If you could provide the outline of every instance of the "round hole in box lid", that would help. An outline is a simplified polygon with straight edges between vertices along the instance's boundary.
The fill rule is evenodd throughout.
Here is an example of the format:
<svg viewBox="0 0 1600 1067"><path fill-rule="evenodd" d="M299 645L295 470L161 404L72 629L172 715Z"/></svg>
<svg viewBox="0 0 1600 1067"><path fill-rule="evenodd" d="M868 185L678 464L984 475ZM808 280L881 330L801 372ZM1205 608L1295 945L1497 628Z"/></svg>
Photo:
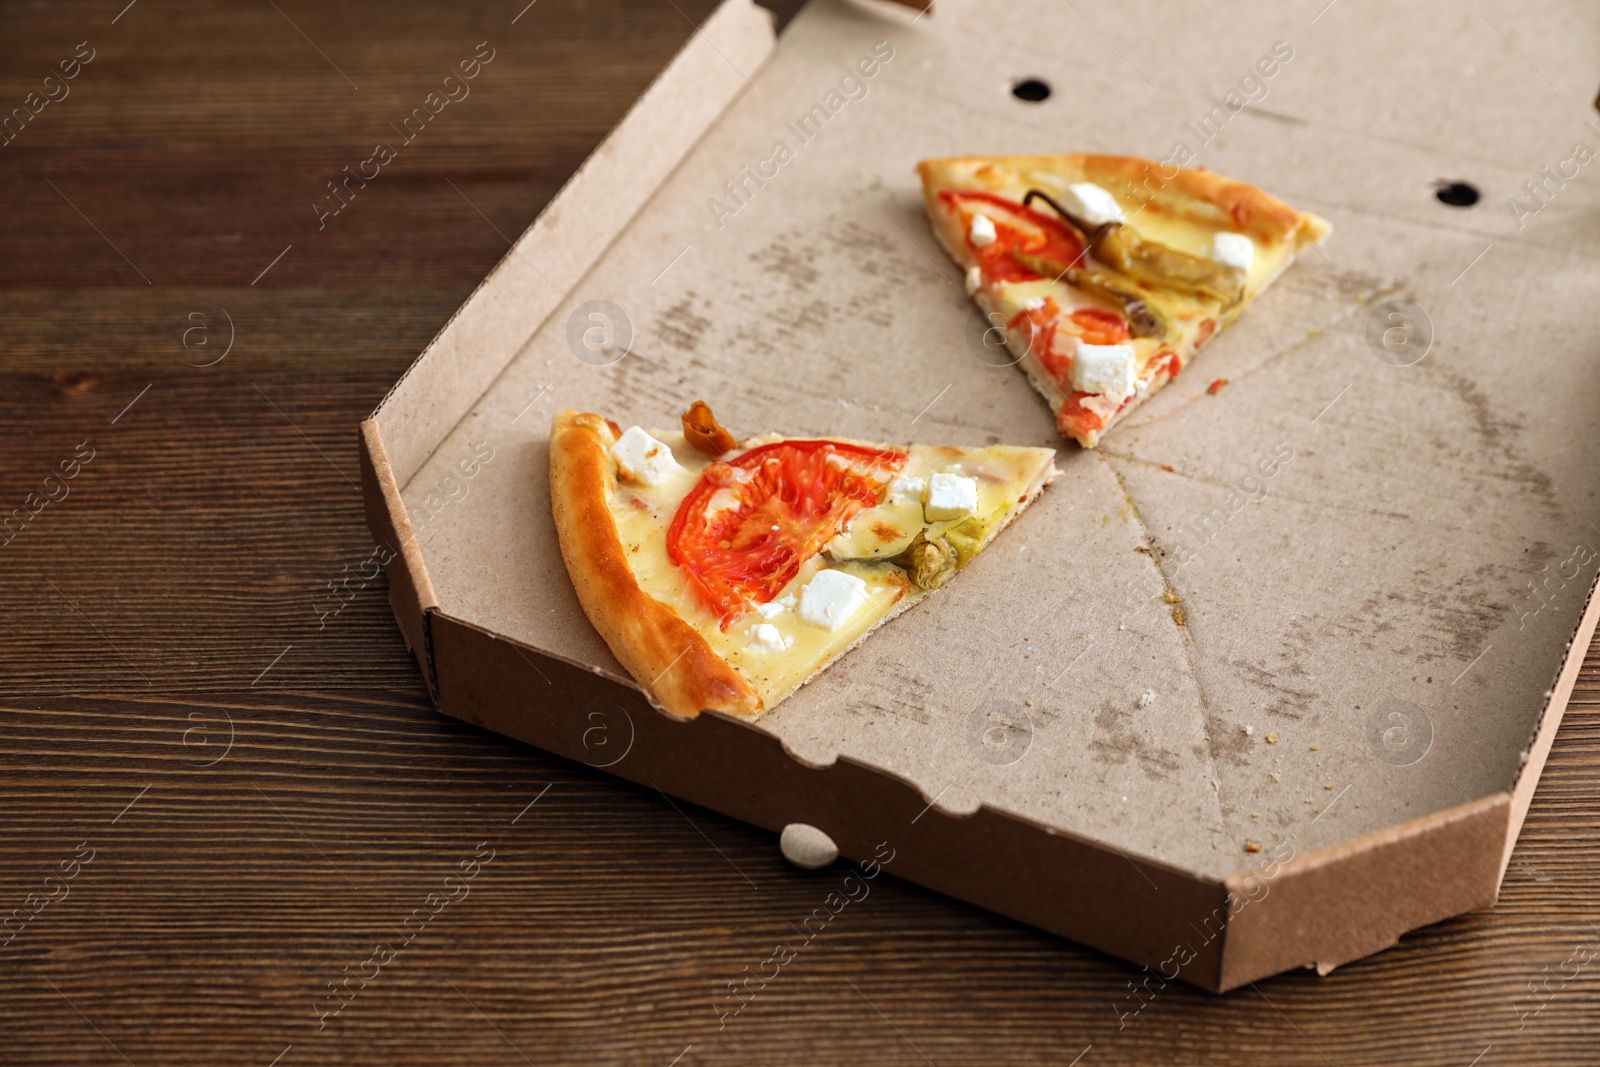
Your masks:
<svg viewBox="0 0 1600 1067"><path fill-rule="evenodd" d="M1480 191L1473 185L1467 182L1442 180L1435 184L1435 196L1441 202L1447 205L1457 207L1469 207L1474 205L1480 200Z"/></svg>
<svg viewBox="0 0 1600 1067"><path fill-rule="evenodd" d="M794 865L807 869L818 869L826 867L837 859L839 852L832 838L816 827L801 823L792 823L785 826L780 836L780 848L785 858Z"/></svg>
<svg viewBox="0 0 1600 1067"><path fill-rule="evenodd" d="M1031 77L1018 80L1013 85L1011 91L1013 96L1025 102L1036 103L1042 102L1050 96L1052 92L1050 85L1041 79Z"/></svg>

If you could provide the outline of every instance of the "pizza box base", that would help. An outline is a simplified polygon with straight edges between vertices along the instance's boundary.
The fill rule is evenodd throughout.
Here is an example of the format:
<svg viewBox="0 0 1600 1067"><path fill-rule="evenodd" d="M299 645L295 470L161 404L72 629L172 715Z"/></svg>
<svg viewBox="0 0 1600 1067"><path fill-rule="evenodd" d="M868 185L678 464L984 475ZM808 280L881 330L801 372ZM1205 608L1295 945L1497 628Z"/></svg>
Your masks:
<svg viewBox="0 0 1600 1067"><path fill-rule="evenodd" d="M1071 5L952 3L931 17L849 0L814 0L774 44L769 16L745 0L726 0L362 425L363 493L374 535L396 553L387 569L394 612L443 712L775 831L794 821L821 827L855 860L893 850L890 872L1215 991L1301 965L1327 969L1382 949L1415 927L1492 903L1595 623L1598 346L1585 306L1600 198L1573 183L1530 215L1497 203L1589 131L1581 100L1565 106L1498 44L1469 35L1404 64L1376 64L1366 23L1331 15L1315 24L1235 3L1177 41L1075 56L1048 43L1083 39ZM703 396L734 429L971 444L1057 444L1064 476L955 583L886 628L754 726L709 714L684 723L652 709L582 617L556 547L546 488L548 419L563 406L660 427ZM1213 167L1331 219L1336 233L1093 454L1061 442L1019 373L985 362L980 321L923 220L911 164L927 155L1106 150ZM1491 195L1470 213L1441 206L1430 183L1467 175ZM1542 63L1584 70L1552 15ZM1055 86L1051 100L1027 105L1008 91L1023 76ZM582 344L591 326L627 341L620 360ZM1152 2L1118 15L1132 27L1171 18ZM1481 118L1516 107L1517 122L1486 133ZM1376 83L1347 77L1350 63L1372 64Z"/></svg>

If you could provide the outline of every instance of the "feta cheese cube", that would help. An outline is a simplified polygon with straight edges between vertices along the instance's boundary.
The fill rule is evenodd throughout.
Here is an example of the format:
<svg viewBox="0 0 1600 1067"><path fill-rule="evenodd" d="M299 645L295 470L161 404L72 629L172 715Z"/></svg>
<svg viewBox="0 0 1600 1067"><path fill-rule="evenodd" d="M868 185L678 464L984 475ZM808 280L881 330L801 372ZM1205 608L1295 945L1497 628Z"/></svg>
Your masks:
<svg viewBox="0 0 1600 1067"><path fill-rule="evenodd" d="M924 506L924 515L930 521L939 521L959 519L976 512L978 505L977 478L942 472L930 476Z"/></svg>
<svg viewBox="0 0 1600 1067"><path fill-rule="evenodd" d="M785 612L788 609L781 602L775 601L757 605L755 609L760 616L765 619L771 619Z"/></svg>
<svg viewBox="0 0 1600 1067"><path fill-rule="evenodd" d="M868 587L862 579L839 570L824 569L817 572L802 590L797 614L803 622L833 632L844 625L869 598Z"/></svg>
<svg viewBox="0 0 1600 1067"><path fill-rule="evenodd" d="M976 248L983 248L988 246L996 240L997 234L992 220L981 212L974 214L970 222L968 235L970 243Z"/></svg>
<svg viewBox="0 0 1600 1067"><path fill-rule="evenodd" d="M624 478L653 486L680 469L670 448L639 427L631 426L611 447L610 452L618 464Z"/></svg>
<svg viewBox="0 0 1600 1067"><path fill-rule="evenodd" d="M975 265L969 268L965 276L965 289L969 296L974 294L985 284L981 268Z"/></svg>
<svg viewBox="0 0 1600 1067"><path fill-rule="evenodd" d="M1063 206L1071 213L1092 226L1097 226L1110 222L1124 223L1125 216L1120 205L1111 193L1097 184L1085 182L1071 184L1058 198Z"/></svg>
<svg viewBox="0 0 1600 1067"><path fill-rule="evenodd" d="M889 487L889 502L897 504L921 500L926 488L926 481L920 477L900 475L892 480Z"/></svg>
<svg viewBox="0 0 1600 1067"><path fill-rule="evenodd" d="M1096 345L1083 343L1078 346L1072 357L1070 376L1070 383L1073 389L1079 392L1125 398L1135 390L1135 348L1130 344Z"/></svg>
<svg viewBox="0 0 1600 1067"><path fill-rule="evenodd" d="M1218 232L1213 238L1210 256L1216 262L1248 272L1253 263L1255 249L1252 241L1247 235L1230 232Z"/></svg>
<svg viewBox="0 0 1600 1067"><path fill-rule="evenodd" d="M751 633L751 648L761 651L782 651L786 646L782 635L775 625L768 623L760 623L754 627Z"/></svg>

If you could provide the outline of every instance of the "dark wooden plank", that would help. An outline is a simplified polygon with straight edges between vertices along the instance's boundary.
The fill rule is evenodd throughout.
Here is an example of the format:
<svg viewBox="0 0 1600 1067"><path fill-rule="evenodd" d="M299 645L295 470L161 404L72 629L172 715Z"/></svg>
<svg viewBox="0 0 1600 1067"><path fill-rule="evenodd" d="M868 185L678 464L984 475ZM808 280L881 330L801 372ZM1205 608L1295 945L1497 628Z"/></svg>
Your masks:
<svg viewBox="0 0 1600 1067"><path fill-rule="evenodd" d="M810 1063L857 1059L946 1063L1063 1063L1092 1042L1092 1062L1465 1063L1491 1043L1512 1062L1582 1062L1597 1014L1587 972L1552 993L1537 1015L1525 987L1598 938L1591 904L1600 888L1600 856L1577 843L1594 834L1600 691L1592 675L1551 762L1498 908L1421 930L1396 949L1323 977L1295 973L1222 998L1172 985L1135 1016L1119 1017L1134 968L911 886L885 875L826 925L738 1015L723 1019L728 983L761 966L847 872L798 873L781 862L769 835L433 714L419 694L350 691L38 699L0 707L6 833L0 845L0 901L18 905L85 842L95 857L0 952L0 1020L27 1062L111 1061L116 1057L73 1005L135 1063L264 1062L293 1043L293 1062L518 1062L505 1037L536 1063L666 1062L693 1043L692 1063L782 1064L806 1048ZM484 843L495 855L403 951L399 925ZM314 1004L382 942L399 953L322 1030Z"/></svg>
<svg viewBox="0 0 1600 1067"><path fill-rule="evenodd" d="M1600 1013L1588 952L1599 952L1600 649L1591 653L1496 908L1440 924L1329 976L1290 974L1220 998L1169 985L1132 1017L1135 968L906 884L880 877L731 1019L727 983L759 969L846 874L789 869L767 834L454 722L432 711L376 582L327 620L314 607L326 584L370 550L355 479L355 425L710 9L712 0L541 0L512 25L523 0L438 6L178 3L174 0L79 2L0 9L0 103L20 101L44 70L88 38L97 58L0 156L0 425L0 518L88 439L96 458L0 551L8 618L0 636L0 920L87 847L95 857L19 930L1 927L0 1062L26 1064L514 1063L567 1064L1022 1063L1080 1063L1471 1064L1589 1062ZM318 190L483 39L498 50L468 99L452 107L321 231L310 206ZM495 858L322 1030L315 1006L428 899L486 841ZM236 345L219 363L223 331L231 315Z"/></svg>

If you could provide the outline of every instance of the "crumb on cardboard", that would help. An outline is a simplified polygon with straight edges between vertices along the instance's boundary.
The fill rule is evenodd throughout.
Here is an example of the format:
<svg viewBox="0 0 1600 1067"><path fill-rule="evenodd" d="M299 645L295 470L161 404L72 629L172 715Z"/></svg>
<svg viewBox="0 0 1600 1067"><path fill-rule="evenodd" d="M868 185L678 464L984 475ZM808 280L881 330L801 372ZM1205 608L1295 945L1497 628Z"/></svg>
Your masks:
<svg viewBox="0 0 1600 1067"><path fill-rule="evenodd" d="M1278 741L1278 735L1272 731L1266 734L1265 740L1270 744L1276 744Z"/></svg>
<svg viewBox="0 0 1600 1067"><path fill-rule="evenodd" d="M1206 391L1210 395L1215 395L1220 392L1222 388L1229 384L1229 379L1225 378L1220 378L1211 382Z"/></svg>
<svg viewBox="0 0 1600 1067"><path fill-rule="evenodd" d="M1260 812L1251 812L1250 817L1254 820L1259 821L1261 817Z"/></svg>
<svg viewBox="0 0 1600 1067"><path fill-rule="evenodd" d="M1147 690L1137 699L1137 706L1140 708L1146 708L1153 704L1156 698L1156 695L1153 690Z"/></svg>
<svg viewBox="0 0 1600 1067"><path fill-rule="evenodd" d="M1309 746L1309 750L1314 752L1320 750L1320 745L1316 744L1312 744Z"/></svg>
<svg viewBox="0 0 1600 1067"><path fill-rule="evenodd" d="M1164 589L1161 594L1163 601L1169 604L1176 604L1180 602L1179 596L1169 589Z"/></svg>
<svg viewBox="0 0 1600 1067"><path fill-rule="evenodd" d="M1261 843L1255 841L1246 839L1244 846L1244 850L1249 853L1259 853L1262 849Z"/></svg>
<svg viewBox="0 0 1600 1067"><path fill-rule="evenodd" d="M1185 610L1180 606L1174 606L1171 612L1174 622L1181 627L1186 625L1187 620Z"/></svg>
<svg viewBox="0 0 1600 1067"><path fill-rule="evenodd" d="M1171 465L1166 463L1160 465L1161 469L1166 472L1172 473L1175 472L1175 468Z"/></svg>
<svg viewBox="0 0 1600 1067"><path fill-rule="evenodd" d="M1269 776L1274 783L1281 783L1281 775L1277 772L1269 772Z"/></svg>

